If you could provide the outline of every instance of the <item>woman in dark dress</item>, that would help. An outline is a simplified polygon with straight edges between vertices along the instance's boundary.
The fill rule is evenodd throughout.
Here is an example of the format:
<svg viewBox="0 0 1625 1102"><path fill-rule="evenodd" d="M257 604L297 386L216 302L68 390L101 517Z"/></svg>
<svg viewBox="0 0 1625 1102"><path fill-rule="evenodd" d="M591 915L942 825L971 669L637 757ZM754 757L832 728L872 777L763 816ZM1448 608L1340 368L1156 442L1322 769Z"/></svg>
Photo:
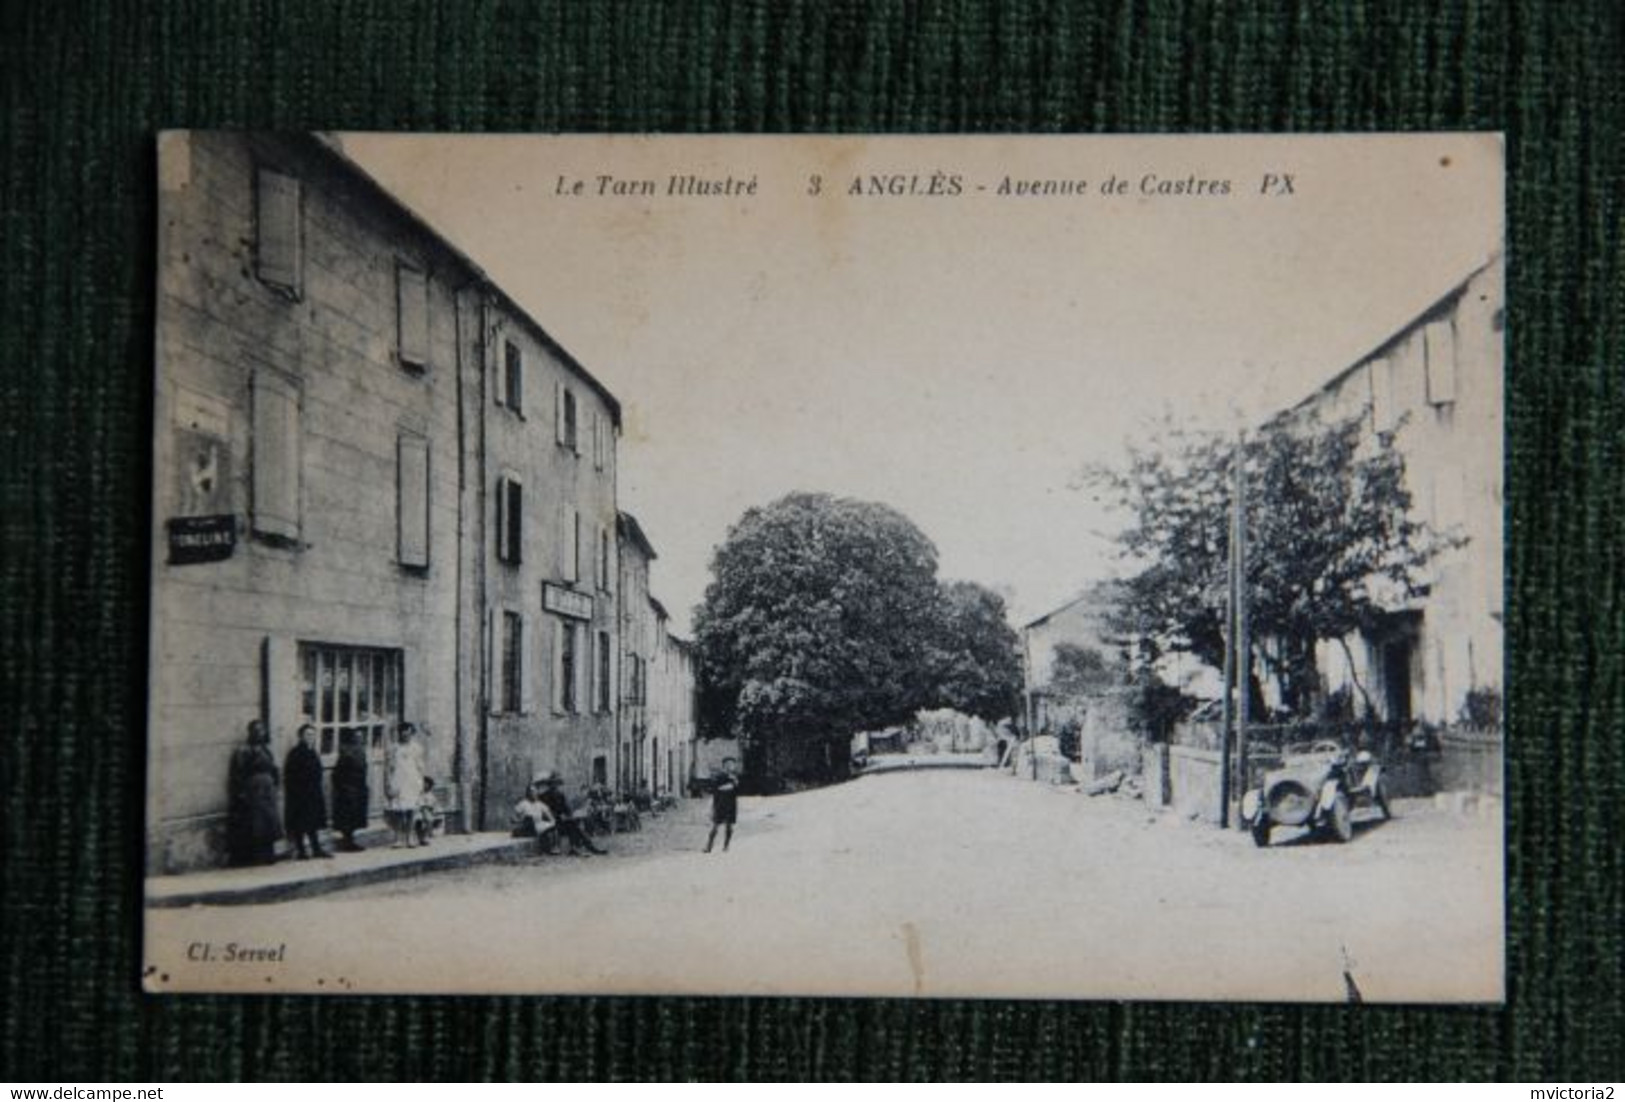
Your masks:
<svg viewBox="0 0 1625 1102"><path fill-rule="evenodd" d="M297 744L288 753L284 765L285 803L285 822L287 830L294 842L297 858L303 860L311 856L324 859L332 856L321 847L319 832L327 823L326 804L323 786L323 768L319 755L312 745L315 729L306 723L299 728Z"/></svg>
<svg viewBox="0 0 1625 1102"><path fill-rule="evenodd" d="M358 852L365 848L355 841L355 833L367 826L369 796L367 763L361 741L354 730L346 729L341 732L339 756L332 773L333 825L342 834L342 841L335 847L344 852Z"/></svg>
<svg viewBox="0 0 1625 1102"><path fill-rule="evenodd" d="M282 834L279 800L280 773L269 748L269 738L261 721L255 720L248 724L247 743L234 751L230 765L228 785L228 847L230 860L233 865L260 865L276 861L275 844Z"/></svg>

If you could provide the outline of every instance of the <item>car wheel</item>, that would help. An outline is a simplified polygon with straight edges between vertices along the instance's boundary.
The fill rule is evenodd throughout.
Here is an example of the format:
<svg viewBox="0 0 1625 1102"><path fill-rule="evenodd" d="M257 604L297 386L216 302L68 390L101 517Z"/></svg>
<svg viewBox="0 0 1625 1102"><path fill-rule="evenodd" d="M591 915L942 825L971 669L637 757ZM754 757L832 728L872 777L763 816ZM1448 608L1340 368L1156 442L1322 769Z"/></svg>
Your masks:
<svg viewBox="0 0 1625 1102"><path fill-rule="evenodd" d="M1270 824L1268 818L1261 818L1250 826L1251 837L1257 847L1263 848L1268 846L1270 837Z"/></svg>
<svg viewBox="0 0 1625 1102"><path fill-rule="evenodd" d="M1381 812L1384 822L1393 817L1389 803L1385 785L1380 780L1375 788L1374 801Z"/></svg>
<svg viewBox="0 0 1625 1102"><path fill-rule="evenodd" d="M1338 792L1327 815L1327 831L1333 839L1340 843L1347 843L1353 837L1353 829L1350 805L1346 793Z"/></svg>

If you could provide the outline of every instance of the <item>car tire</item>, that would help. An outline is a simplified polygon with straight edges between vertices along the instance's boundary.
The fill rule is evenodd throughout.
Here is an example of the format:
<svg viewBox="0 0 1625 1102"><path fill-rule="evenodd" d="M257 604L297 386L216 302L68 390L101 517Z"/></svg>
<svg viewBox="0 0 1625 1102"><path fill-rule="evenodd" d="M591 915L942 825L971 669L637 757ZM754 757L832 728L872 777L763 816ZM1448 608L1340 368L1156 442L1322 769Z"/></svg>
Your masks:
<svg viewBox="0 0 1625 1102"><path fill-rule="evenodd" d="M1380 780L1376 787L1374 795L1374 802L1381 812L1384 821L1391 820L1393 816L1389 803L1385 785Z"/></svg>
<svg viewBox="0 0 1625 1102"><path fill-rule="evenodd" d="M1261 819L1251 825L1250 831L1253 842L1258 848L1264 848L1269 845L1270 835L1270 824L1268 819Z"/></svg>
<svg viewBox="0 0 1625 1102"><path fill-rule="evenodd" d="M1353 828L1350 804L1346 793L1338 792L1326 816L1326 830L1330 838L1339 843L1346 843L1353 838Z"/></svg>

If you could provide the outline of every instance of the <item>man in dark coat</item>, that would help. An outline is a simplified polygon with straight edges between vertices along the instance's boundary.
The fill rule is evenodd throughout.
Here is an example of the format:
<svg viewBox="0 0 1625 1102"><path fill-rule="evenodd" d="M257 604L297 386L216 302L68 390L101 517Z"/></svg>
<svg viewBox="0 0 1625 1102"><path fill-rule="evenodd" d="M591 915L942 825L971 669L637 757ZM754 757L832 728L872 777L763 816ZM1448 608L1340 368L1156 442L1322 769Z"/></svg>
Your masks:
<svg viewBox="0 0 1625 1102"><path fill-rule="evenodd" d="M323 765L311 742L316 731L309 723L298 729L298 742L287 755L284 766L286 828L294 842L297 858L303 861L311 856L324 859L332 857L321 845L319 835L327 820L323 781Z"/></svg>
<svg viewBox="0 0 1625 1102"><path fill-rule="evenodd" d="M336 848L345 852L358 852L365 848L355 841L355 832L366 827L368 818L369 789L368 784L368 767L361 738L356 731L347 728L341 731L339 756L332 773L333 826L343 835Z"/></svg>
<svg viewBox="0 0 1625 1102"><path fill-rule="evenodd" d="M253 720L248 725L247 742L232 753L228 781L228 810L227 837L230 862L235 865L261 865L276 861L275 843L282 834L282 824L278 806L280 774L269 748L269 738L261 721Z"/></svg>

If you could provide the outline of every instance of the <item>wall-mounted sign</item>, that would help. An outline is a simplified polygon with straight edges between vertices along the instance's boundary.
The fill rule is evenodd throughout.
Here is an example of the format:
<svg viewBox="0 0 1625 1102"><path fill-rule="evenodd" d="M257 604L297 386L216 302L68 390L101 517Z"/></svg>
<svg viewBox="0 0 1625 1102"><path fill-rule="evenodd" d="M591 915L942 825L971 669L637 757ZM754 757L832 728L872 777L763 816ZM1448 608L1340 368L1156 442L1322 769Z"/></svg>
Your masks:
<svg viewBox="0 0 1625 1102"><path fill-rule="evenodd" d="M168 564L181 565L220 561L231 557L235 549L237 528L236 517L231 514L179 517L169 518L166 523L169 548Z"/></svg>
<svg viewBox="0 0 1625 1102"><path fill-rule="evenodd" d="M543 584L543 605L546 610L567 617L584 620L591 620L593 613L593 598L589 595L548 583Z"/></svg>

